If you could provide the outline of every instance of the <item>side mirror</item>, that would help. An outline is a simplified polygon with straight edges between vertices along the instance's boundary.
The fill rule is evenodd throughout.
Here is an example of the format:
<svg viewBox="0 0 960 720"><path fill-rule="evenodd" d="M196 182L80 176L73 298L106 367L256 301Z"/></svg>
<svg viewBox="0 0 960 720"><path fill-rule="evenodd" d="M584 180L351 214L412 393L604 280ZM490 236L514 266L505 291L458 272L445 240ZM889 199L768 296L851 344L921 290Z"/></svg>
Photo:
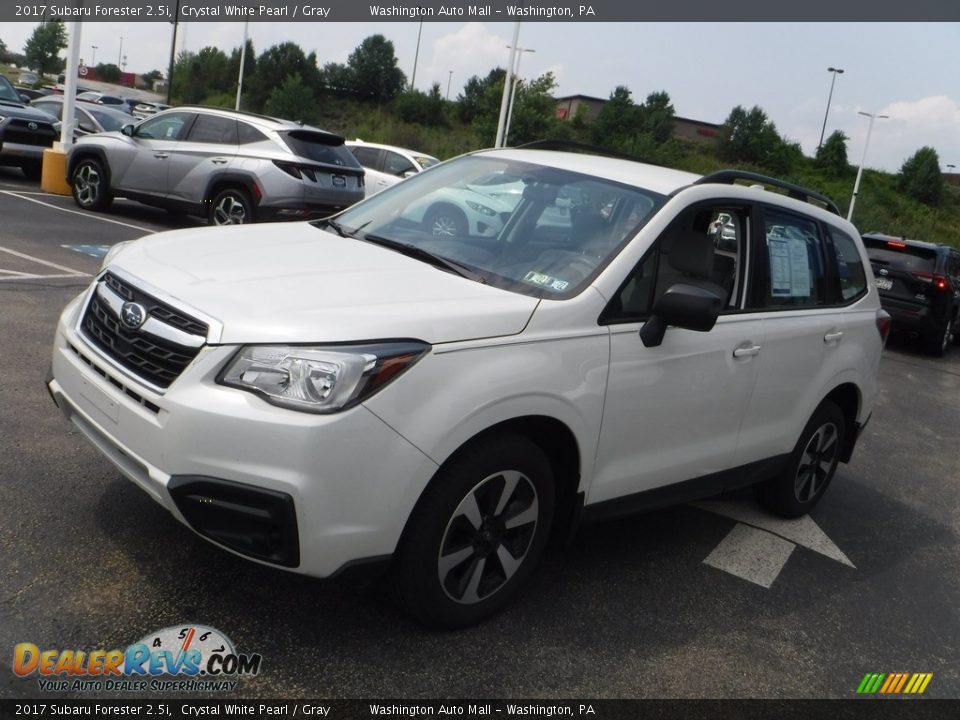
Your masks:
<svg viewBox="0 0 960 720"><path fill-rule="evenodd" d="M19 94L20 99L23 104L28 105L32 102L29 96L25 94Z"/></svg>
<svg viewBox="0 0 960 720"><path fill-rule="evenodd" d="M133 137L134 133L135 126L132 124L127 124L122 127L121 132L124 136Z"/></svg>
<svg viewBox="0 0 960 720"><path fill-rule="evenodd" d="M402 176L404 179L412 177L418 174L416 170L411 169L404 172Z"/></svg>
<svg viewBox="0 0 960 720"><path fill-rule="evenodd" d="M96 133L97 129L93 126L85 123L79 123L77 127L79 131L83 133L90 134Z"/></svg>
<svg viewBox="0 0 960 720"><path fill-rule="evenodd" d="M667 289L654 304L652 315L640 331L640 337L645 347L656 347L661 344L667 327L671 325L686 329L703 332L708 332L713 328L723 305L723 298L711 290L678 282Z"/></svg>

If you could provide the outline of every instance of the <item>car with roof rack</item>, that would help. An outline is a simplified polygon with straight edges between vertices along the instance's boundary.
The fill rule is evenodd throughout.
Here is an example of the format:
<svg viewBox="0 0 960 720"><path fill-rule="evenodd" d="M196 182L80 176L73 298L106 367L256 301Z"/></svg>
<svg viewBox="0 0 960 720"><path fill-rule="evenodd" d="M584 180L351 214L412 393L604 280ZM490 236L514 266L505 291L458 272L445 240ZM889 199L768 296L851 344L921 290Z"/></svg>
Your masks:
<svg viewBox="0 0 960 720"><path fill-rule="evenodd" d="M751 486L767 511L791 519L809 512L827 492L840 463L848 462L877 401L880 356L889 328L860 235L828 198L808 189L749 173L726 171L704 177L561 145L478 151L440 164L327 219L283 227L199 228L152 236L111 248L92 284L65 308L57 329L48 388L64 415L123 473L205 541L258 563L316 577L387 575L404 607L422 623L449 628L475 624L504 608L535 571L550 537L569 539L585 523ZM499 177L519 186L498 232L440 236L407 212L424 198Z"/></svg>
<svg viewBox="0 0 960 720"><path fill-rule="evenodd" d="M275 219L304 219L328 216L364 198L364 170L345 147L342 136L298 123L250 113L197 106L182 106L159 112L135 124L124 125L121 130L82 137L68 151L67 176L76 203L85 210L104 211L115 197L124 197L177 213L205 216L212 225L240 224Z"/></svg>
<svg viewBox="0 0 960 720"><path fill-rule="evenodd" d="M894 330L915 334L926 352L938 357L946 353L952 342L960 345L960 250L950 246L876 232L862 235L875 276L882 306L891 316Z"/></svg>

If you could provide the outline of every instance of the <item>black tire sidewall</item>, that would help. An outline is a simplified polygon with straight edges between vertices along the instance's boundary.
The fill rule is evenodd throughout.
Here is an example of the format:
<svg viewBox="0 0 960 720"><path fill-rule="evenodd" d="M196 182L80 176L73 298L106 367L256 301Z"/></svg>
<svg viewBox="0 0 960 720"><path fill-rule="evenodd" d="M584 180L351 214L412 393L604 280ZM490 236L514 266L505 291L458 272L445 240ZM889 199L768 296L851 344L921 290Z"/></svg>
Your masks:
<svg viewBox="0 0 960 720"><path fill-rule="evenodd" d="M556 498L555 485L550 463L537 445L519 435L499 435L479 439L458 452L441 467L421 497L409 519L394 564L396 589L400 600L407 610L424 625L448 629L473 625L500 611L534 572L550 536ZM528 477L537 491L540 514L535 532L522 564L504 586L482 601L468 605L455 602L446 595L437 576L437 560L442 540L451 517L463 498L483 479L498 472L516 469Z"/></svg>
<svg viewBox="0 0 960 720"><path fill-rule="evenodd" d="M838 406L829 400L819 406L804 428L790 456L786 466L780 475L758 486L757 493L761 505L770 512L785 518L796 518L806 514L818 503L830 485L835 474L848 429L846 417ZM804 452L814 433L825 424L832 422L837 428L836 452L826 480L811 501L802 502L797 499L795 489L796 477Z"/></svg>

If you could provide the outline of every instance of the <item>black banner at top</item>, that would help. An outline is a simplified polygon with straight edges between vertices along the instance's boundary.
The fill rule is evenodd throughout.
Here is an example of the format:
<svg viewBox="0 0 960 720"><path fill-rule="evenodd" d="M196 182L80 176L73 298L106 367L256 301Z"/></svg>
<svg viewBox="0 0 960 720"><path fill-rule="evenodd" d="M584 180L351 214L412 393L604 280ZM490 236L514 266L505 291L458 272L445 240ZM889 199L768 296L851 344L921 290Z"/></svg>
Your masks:
<svg viewBox="0 0 960 720"><path fill-rule="evenodd" d="M638 2L634 0L592 0L533 2L495 0L485 3L431 0L255 0L66 0L32 3L18 0L0 2L0 22L35 22L55 19L97 22L198 22L465 22L469 21L506 22L524 21L545 22L709 21L714 22L803 21L960 21L960 2L949 0L806 0L801 3L772 2L768 0L672 0L668 2Z"/></svg>

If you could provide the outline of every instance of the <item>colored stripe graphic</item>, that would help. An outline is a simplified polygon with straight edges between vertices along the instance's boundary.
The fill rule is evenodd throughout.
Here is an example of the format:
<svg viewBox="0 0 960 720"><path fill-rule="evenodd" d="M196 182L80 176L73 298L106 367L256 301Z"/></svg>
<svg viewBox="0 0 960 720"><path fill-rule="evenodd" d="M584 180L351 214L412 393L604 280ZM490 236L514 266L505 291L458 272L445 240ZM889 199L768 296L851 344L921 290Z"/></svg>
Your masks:
<svg viewBox="0 0 960 720"><path fill-rule="evenodd" d="M859 694L923 694L933 677L933 673L866 673L855 691Z"/></svg>

